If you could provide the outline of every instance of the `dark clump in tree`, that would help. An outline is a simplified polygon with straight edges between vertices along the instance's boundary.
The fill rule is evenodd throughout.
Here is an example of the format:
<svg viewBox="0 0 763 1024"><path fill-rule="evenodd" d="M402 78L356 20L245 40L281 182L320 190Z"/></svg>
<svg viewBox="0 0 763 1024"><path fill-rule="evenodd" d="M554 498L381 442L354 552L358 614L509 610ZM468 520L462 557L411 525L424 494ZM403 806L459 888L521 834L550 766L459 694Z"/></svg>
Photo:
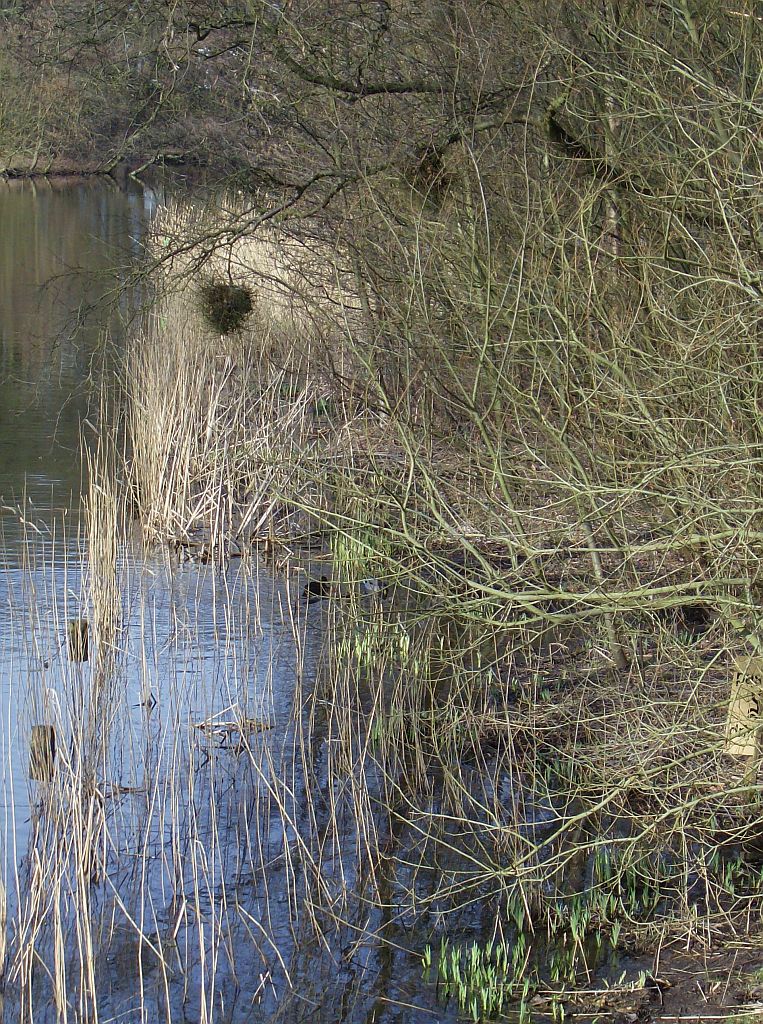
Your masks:
<svg viewBox="0 0 763 1024"><path fill-rule="evenodd" d="M228 334L241 329L253 311L253 301L251 291L246 287L218 281L209 281L203 285L201 290L202 312L210 327L221 334Z"/></svg>

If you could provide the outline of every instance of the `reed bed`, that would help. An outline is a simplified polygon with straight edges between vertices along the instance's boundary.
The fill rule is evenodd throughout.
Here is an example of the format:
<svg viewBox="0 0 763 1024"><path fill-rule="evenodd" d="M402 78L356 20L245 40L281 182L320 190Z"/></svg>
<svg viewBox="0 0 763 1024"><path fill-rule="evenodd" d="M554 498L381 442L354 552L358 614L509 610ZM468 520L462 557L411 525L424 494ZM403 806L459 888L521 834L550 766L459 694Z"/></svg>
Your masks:
<svg viewBox="0 0 763 1024"><path fill-rule="evenodd" d="M209 1021L224 1013L248 1014L256 1004L272 1005L294 956L294 921L275 904L268 908L267 886L287 877L294 837L286 833L287 823L296 819L294 769L288 757L292 704L278 688L294 671L294 645L278 623L279 599L269 575L244 571L221 583L211 568L172 568L166 556L142 560L118 533L117 561L93 538L113 528L112 510L96 499L87 506L88 544L84 536L42 551L30 537L27 577L32 594L16 613L30 644L18 662L16 684L26 697L26 728L53 728L56 743L46 774L30 781L30 823L17 822L18 839L28 841L11 896L13 924L5 975L6 1019L92 1020L116 1017L132 1020L181 1019L185 1012ZM87 661L72 661L66 639L68 622L76 616L94 623ZM115 626L110 599L115 572L119 587L119 625ZM301 672L310 673L309 644L302 644ZM239 974L259 980L242 996ZM114 464L95 455L91 469Z"/></svg>
<svg viewBox="0 0 763 1024"><path fill-rule="evenodd" d="M760 650L761 426L757 340L760 295L750 277L755 255L730 227L746 217L732 164L703 163L709 208L691 266L666 255L673 213L652 189L618 219L610 181L503 171L490 149L478 161L465 145L436 204L389 172L359 181L350 217L286 221L263 236L243 198L222 200L209 214L175 208L156 224L156 305L128 348L116 432L126 427L124 487L108 439L92 461L87 543L68 548L76 564L63 591L30 560L30 659L84 609L94 619L97 647L113 650L107 674L54 658L32 690L30 724L54 724L61 735L55 778L40 787L8 976L25 1015L48 999L59 1019L319 1019L368 1019L384 1001L483 1019L509 1013L556 1012L580 988L588 1009L602 972L615 984L619 955L706 948L756 934L762 913L758 767L727 755L724 731L733 659ZM225 335L212 329L199 305L211 280L250 291L252 314ZM127 501L146 545L140 559L121 538ZM624 997L646 992L648 978L626 970Z"/></svg>

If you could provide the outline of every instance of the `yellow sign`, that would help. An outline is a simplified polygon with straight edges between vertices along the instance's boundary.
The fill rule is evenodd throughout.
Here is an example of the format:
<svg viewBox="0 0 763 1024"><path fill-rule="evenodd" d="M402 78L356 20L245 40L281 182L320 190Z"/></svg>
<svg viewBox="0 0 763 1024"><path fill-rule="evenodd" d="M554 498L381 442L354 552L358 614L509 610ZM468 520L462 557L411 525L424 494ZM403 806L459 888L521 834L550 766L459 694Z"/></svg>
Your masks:
<svg viewBox="0 0 763 1024"><path fill-rule="evenodd" d="M736 659L732 671L730 700L726 728L726 753L731 755L757 757L763 752L763 659L752 657L741 657Z"/></svg>

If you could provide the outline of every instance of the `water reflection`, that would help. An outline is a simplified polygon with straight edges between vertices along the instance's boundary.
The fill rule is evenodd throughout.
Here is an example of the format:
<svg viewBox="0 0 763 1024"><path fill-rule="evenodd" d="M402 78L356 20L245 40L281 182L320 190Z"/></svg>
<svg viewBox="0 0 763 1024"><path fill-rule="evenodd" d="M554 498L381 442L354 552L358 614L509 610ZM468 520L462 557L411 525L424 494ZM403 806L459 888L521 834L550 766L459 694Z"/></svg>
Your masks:
<svg viewBox="0 0 763 1024"><path fill-rule="evenodd" d="M108 300L123 280L130 261L139 250L152 198L144 198L142 191L120 192L115 186L91 181L59 183L8 182L0 184L0 451L0 496L7 507L28 498L34 515L74 506L80 490L79 427L87 412L88 386L92 365L107 326L117 341L121 330L116 315L108 313ZM6 545L18 534L15 516L6 509L4 527ZM122 315L127 319L133 310L123 304L137 298L124 290Z"/></svg>
<svg viewBox="0 0 763 1024"><path fill-rule="evenodd" d="M33 676L47 672L53 652L30 648L30 635L19 630L19 622L30 624L31 607L48 586L58 594L60 608L82 604L78 517L81 489L80 430L87 416L94 360L102 348L105 330L118 345L124 324L136 310L140 298L134 289L122 288L121 309L115 313L111 299L134 264L155 199L137 187L125 193L109 182L75 180L51 182L16 181L0 183L0 492L0 699L2 710L3 811L6 821L0 821L8 861L15 863L14 839L19 851L24 849L29 818L25 748L19 737L19 712L36 681ZM32 550L43 571L31 575L28 559Z"/></svg>

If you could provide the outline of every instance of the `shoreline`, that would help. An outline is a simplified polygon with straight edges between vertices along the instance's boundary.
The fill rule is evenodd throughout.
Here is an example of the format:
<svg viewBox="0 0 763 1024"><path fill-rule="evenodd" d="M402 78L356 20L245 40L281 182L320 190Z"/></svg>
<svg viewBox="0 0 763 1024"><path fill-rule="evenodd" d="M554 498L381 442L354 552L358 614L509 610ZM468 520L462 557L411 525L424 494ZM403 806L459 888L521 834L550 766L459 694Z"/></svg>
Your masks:
<svg viewBox="0 0 763 1024"><path fill-rule="evenodd" d="M106 178L119 182L127 178L138 179L139 174L154 168L187 168L200 169L200 164L179 151L170 149L136 159L103 161L86 160L80 162L64 158L51 158L44 164L37 158L28 167L16 164L0 165L0 181L37 180L45 179Z"/></svg>

